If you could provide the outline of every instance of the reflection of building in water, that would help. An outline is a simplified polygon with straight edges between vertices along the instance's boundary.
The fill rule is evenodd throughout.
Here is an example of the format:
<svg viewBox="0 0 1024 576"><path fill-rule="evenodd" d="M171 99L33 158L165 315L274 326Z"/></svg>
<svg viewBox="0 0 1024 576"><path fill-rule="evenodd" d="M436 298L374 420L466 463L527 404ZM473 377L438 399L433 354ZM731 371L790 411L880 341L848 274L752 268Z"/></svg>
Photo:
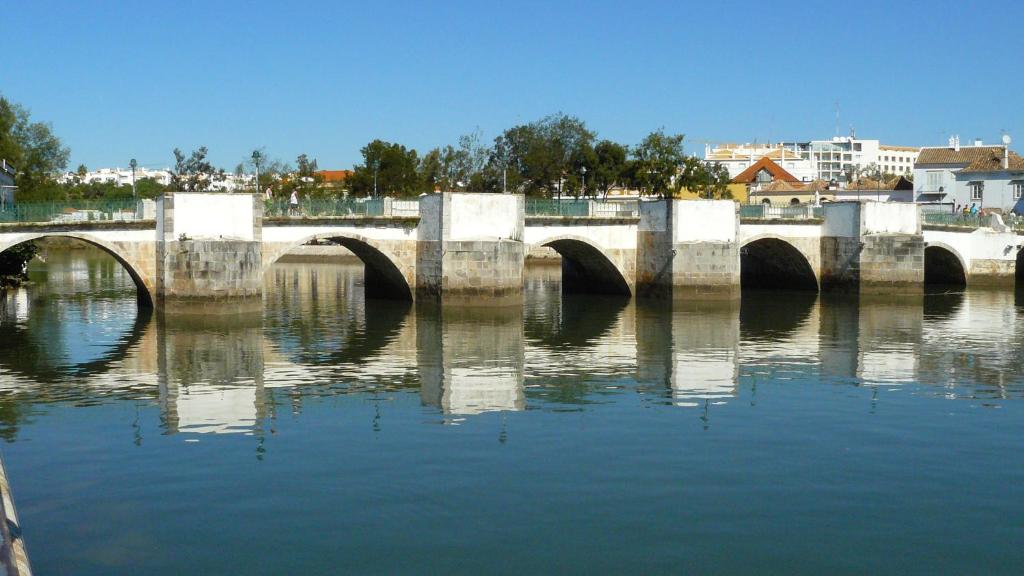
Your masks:
<svg viewBox="0 0 1024 576"><path fill-rule="evenodd" d="M262 313L244 315L206 316L179 315L163 318L158 325L158 357L161 407L167 432L225 433L230 432L247 432L257 427L267 413L268 401L263 385L263 350Z"/></svg>
<svg viewBox="0 0 1024 576"><path fill-rule="evenodd" d="M638 376L641 382L659 383L667 388L673 403L679 406L700 406L735 397L738 377L739 307L733 302L705 302L698 305L675 302L654 304L638 304L637 323Z"/></svg>
<svg viewBox="0 0 1024 576"><path fill-rule="evenodd" d="M445 414L476 414L489 411L521 411L525 406L523 383L524 348L522 310L519 306L493 308L443 307L420 305L417 309L418 366L421 380L421 397L424 404L439 407Z"/></svg>

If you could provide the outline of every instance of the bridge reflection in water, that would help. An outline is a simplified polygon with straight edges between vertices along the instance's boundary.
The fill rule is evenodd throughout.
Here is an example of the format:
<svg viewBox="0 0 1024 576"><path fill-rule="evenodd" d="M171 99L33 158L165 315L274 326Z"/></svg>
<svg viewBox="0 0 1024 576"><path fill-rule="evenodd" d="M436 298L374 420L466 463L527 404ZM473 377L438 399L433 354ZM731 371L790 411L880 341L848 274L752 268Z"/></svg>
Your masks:
<svg viewBox="0 0 1024 576"><path fill-rule="evenodd" d="M714 413L741 397L755 405L766 381L777 387L786 381L875 387L879 394L892 393L907 383L923 384L916 391L991 401L1023 396L1012 367L1024 364L1018 318L1024 306L1018 294L1002 291L943 293L905 298L746 291L741 301L711 304L652 303L613 297L563 295L558 288L558 267L530 267L527 276L528 296L524 307L443 307L364 299L359 265L279 263L268 274L264 311L253 314L160 317L136 310L131 282L120 268L82 255L53 258L35 286L6 294L0 314L7 345L0 347L0 415L9 438L36 403L130 401L159 406L162 433L271 434L280 412L300 414L309 397L352 395L356 400L412 397L445 423L493 411L584 410L615 395L631 394L642 400L689 408L709 426ZM379 403L378 417L386 418L387 402Z"/></svg>

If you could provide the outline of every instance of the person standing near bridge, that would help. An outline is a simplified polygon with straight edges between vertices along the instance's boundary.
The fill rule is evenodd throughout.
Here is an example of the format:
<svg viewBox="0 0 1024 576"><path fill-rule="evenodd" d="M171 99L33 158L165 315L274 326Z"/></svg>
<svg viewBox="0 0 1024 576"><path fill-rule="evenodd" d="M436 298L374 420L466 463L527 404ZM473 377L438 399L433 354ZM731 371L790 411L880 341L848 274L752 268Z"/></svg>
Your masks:
<svg viewBox="0 0 1024 576"><path fill-rule="evenodd" d="M290 212L293 214L298 214L298 206L299 202L298 199L297 190L293 190L291 194L289 202Z"/></svg>

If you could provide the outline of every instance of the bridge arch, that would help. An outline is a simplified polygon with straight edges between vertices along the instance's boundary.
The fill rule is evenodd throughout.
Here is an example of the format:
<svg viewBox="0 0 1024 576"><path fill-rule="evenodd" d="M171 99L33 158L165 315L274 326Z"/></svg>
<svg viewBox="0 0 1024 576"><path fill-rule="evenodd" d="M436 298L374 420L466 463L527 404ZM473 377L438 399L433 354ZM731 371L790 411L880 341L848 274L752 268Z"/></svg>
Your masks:
<svg viewBox="0 0 1024 576"><path fill-rule="evenodd" d="M802 250L783 237L770 234L760 234L744 240L740 246L740 274L741 288L802 290L817 291L819 287L817 275L811 263L812 259Z"/></svg>
<svg viewBox="0 0 1024 576"><path fill-rule="evenodd" d="M149 262L148 266L144 259L131 255L129 250L89 234L73 232L41 232L37 233L18 234L16 238L0 240L0 252L26 242L52 237L70 238L84 242L100 249L115 259L127 272L137 288L137 297L140 305L152 307L156 300L155 283L155 262Z"/></svg>
<svg viewBox="0 0 1024 576"><path fill-rule="evenodd" d="M968 267L959 251L945 243L932 241L927 244L924 251L924 281L926 285L938 285L966 287Z"/></svg>
<svg viewBox="0 0 1024 576"><path fill-rule="evenodd" d="M550 247L562 256L562 291L570 293L584 293L631 296L632 291L627 274L606 249L585 237L573 235L560 235L540 240L536 245Z"/></svg>
<svg viewBox="0 0 1024 576"><path fill-rule="evenodd" d="M364 284L367 297L412 301L415 282L415 270L409 258L415 261L416 254L407 255L405 261L383 242L348 232L323 232L306 236L296 241L289 242L271 249L264 243L263 264L261 274L265 274L272 265L291 250L314 241L328 241L343 246L353 252L364 263Z"/></svg>

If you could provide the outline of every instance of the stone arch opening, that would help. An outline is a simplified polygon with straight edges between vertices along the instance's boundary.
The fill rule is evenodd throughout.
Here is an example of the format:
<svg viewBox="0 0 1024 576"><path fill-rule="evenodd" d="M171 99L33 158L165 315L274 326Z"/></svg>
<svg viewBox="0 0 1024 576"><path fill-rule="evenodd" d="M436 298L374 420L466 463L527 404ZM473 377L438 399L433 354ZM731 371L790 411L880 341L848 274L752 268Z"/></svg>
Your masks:
<svg viewBox="0 0 1024 576"><path fill-rule="evenodd" d="M70 234L40 234L0 248L0 252L4 251L27 242L42 240L48 238L70 238L88 244L101 250L110 256L121 265L135 284L137 292L137 301L140 307L154 307L155 298L151 288L146 283L141 273L115 248L95 239L83 236Z"/></svg>
<svg viewBox="0 0 1024 576"><path fill-rule="evenodd" d="M314 240L326 241L345 247L361 260L364 266L364 289L366 298L413 301L413 294L409 281L391 257L366 239L358 237L329 234L323 234L308 238L292 246L288 249L297 247ZM285 250L271 261L266 267L264 271L289 251Z"/></svg>
<svg viewBox="0 0 1024 576"><path fill-rule="evenodd" d="M559 238L541 244L555 250L562 258L562 275L561 284L563 293L577 293L631 296L631 290L623 275L612 261L597 247L580 239L568 238Z"/></svg>
<svg viewBox="0 0 1024 576"><path fill-rule="evenodd" d="M930 245L925 248L924 255L924 280L926 285L960 287L966 287L966 275L964 266L959 257L947 247L935 245Z"/></svg>
<svg viewBox="0 0 1024 576"><path fill-rule="evenodd" d="M796 248L784 240L773 238L764 238L750 242L742 247L740 253L741 279L741 289L801 290L814 291L818 290L818 283L813 270L807 258Z"/></svg>

